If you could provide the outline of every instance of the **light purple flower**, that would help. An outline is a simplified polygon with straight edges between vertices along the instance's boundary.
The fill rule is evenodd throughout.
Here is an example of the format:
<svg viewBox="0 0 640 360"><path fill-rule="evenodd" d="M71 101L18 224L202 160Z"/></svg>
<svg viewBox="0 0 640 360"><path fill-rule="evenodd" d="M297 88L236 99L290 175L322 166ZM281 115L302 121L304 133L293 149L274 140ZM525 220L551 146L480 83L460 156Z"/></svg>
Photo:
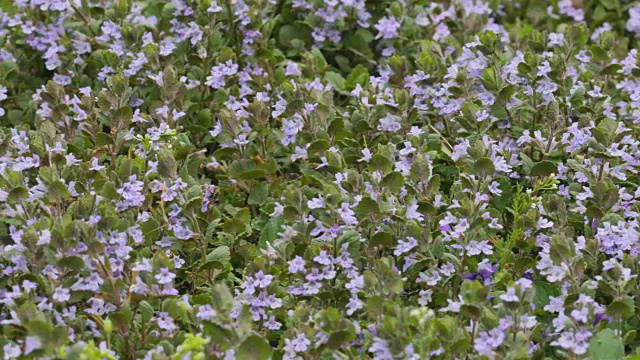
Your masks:
<svg viewBox="0 0 640 360"><path fill-rule="evenodd" d="M378 34L375 39L383 38L384 39L391 39L395 38L398 34L398 30L401 25L394 17L388 17L384 16L386 17L381 18L375 26L376 30L378 30Z"/></svg>

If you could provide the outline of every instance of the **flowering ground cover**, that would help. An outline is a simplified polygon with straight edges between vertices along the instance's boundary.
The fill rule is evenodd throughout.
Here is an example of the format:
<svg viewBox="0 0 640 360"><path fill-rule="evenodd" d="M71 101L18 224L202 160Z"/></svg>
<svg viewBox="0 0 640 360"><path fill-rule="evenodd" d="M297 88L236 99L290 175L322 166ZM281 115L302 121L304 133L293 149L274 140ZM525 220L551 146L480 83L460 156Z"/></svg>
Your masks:
<svg viewBox="0 0 640 360"><path fill-rule="evenodd" d="M640 70L639 65L640 3L618 0L458 0L435 2L424 0L0 0L0 356L6 359L240 359L639 359L640 175Z"/></svg>

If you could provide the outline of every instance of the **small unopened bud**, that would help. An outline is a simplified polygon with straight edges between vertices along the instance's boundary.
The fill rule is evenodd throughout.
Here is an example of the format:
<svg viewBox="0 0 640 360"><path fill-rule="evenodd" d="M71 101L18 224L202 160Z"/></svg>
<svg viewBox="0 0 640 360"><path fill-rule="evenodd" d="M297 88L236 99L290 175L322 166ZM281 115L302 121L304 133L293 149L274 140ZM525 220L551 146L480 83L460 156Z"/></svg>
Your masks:
<svg viewBox="0 0 640 360"><path fill-rule="evenodd" d="M112 322L110 319L106 319L103 324L103 327L105 331L107 334L111 334L113 330L113 327Z"/></svg>

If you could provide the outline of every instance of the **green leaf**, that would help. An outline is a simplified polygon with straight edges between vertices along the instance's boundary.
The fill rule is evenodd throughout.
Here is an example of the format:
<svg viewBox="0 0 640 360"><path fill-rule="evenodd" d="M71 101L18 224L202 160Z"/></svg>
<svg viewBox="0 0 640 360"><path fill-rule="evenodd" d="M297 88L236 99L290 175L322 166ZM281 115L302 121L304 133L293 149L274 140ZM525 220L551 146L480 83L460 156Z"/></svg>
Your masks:
<svg viewBox="0 0 640 360"><path fill-rule="evenodd" d="M298 38L299 34L299 30L297 26L287 24L281 27L278 34L278 41L282 44L286 46L290 46L291 45L291 41Z"/></svg>
<svg viewBox="0 0 640 360"><path fill-rule="evenodd" d="M225 310L230 310L234 305L234 301L233 296L226 285L222 283L217 283L213 288L212 295L216 309Z"/></svg>
<svg viewBox="0 0 640 360"><path fill-rule="evenodd" d="M393 238L391 233L385 231L381 231L374 234L368 244L372 247L376 247L387 248L392 246L393 244Z"/></svg>
<svg viewBox="0 0 640 360"><path fill-rule="evenodd" d="M594 10L593 13L592 17L594 22L597 23L603 22L606 18L608 14L605 8L606 7L600 6L602 5L597 5Z"/></svg>
<svg viewBox="0 0 640 360"><path fill-rule="evenodd" d="M250 170L242 173L237 176L236 178L242 180L251 180L263 178L267 175L267 171L260 169L253 169L255 170Z"/></svg>
<svg viewBox="0 0 640 360"><path fill-rule="evenodd" d="M524 76L530 75L533 71L533 69L531 66L524 62L520 62L518 65L518 71L519 75Z"/></svg>
<svg viewBox="0 0 640 360"><path fill-rule="evenodd" d="M341 93L348 94L345 89L346 83L346 81L343 76L338 73L334 72L327 72L325 75L325 80L334 87L337 91Z"/></svg>
<svg viewBox="0 0 640 360"><path fill-rule="evenodd" d="M266 244L266 242L273 243L278 237L277 233L280 231L280 228L284 221L281 217L277 216L269 219L269 220L263 229L259 240L261 244Z"/></svg>
<svg viewBox="0 0 640 360"><path fill-rule="evenodd" d="M54 347L59 348L63 345L68 341L69 332L67 327L62 325L58 325L52 330L50 338L51 343Z"/></svg>
<svg viewBox="0 0 640 360"><path fill-rule="evenodd" d="M368 197L365 197L359 202L357 207L356 212L359 216L365 216L371 214L376 214L380 212L380 208L378 203L374 200L367 196Z"/></svg>
<svg viewBox="0 0 640 360"><path fill-rule="evenodd" d="M122 73L118 73L108 77L107 80L107 84L110 90L115 94L119 96L125 92L129 86L129 82L128 78L123 75Z"/></svg>
<svg viewBox="0 0 640 360"><path fill-rule="evenodd" d="M118 194L114 184L110 180L103 185L101 192L101 195L110 200L116 200L120 198L120 195Z"/></svg>
<svg viewBox="0 0 640 360"><path fill-rule="evenodd" d="M314 65L317 69L318 71L323 72L324 70L327 66L328 65L321 51L317 48L313 48L311 51L311 57Z"/></svg>
<svg viewBox="0 0 640 360"><path fill-rule="evenodd" d="M613 213L608 213L604 215L601 220L602 223L607 222L608 222L611 224L618 224L619 222L625 220L619 214Z"/></svg>
<svg viewBox="0 0 640 360"><path fill-rule="evenodd" d="M531 176L544 177L548 176L554 173L557 173L557 165L551 161L545 160L546 161L537 162L539 163L535 164L531 170L530 174Z"/></svg>
<svg viewBox="0 0 640 360"><path fill-rule="evenodd" d="M219 261L218 261L212 260L214 261L207 261L199 267L198 272L208 271L211 270L215 269L222 270L225 268L225 264Z"/></svg>
<svg viewBox="0 0 640 360"><path fill-rule="evenodd" d="M183 311L181 307L178 303L178 300L174 298L166 298L162 303L161 308L163 312L167 312L172 318L177 319L183 314Z"/></svg>
<svg viewBox="0 0 640 360"><path fill-rule="evenodd" d="M581 25L570 25L568 33L570 37L577 46L581 48L586 44L589 38L589 31L585 25L579 24ZM606 0L604 1L610 1Z"/></svg>
<svg viewBox="0 0 640 360"><path fill-rule="evenodd" d="M261 205L267 200L268 196L268 183L264 182L261 182L254 186L249 196L248 200L248 204L255 205Z"/></svg>
<svg viewBox="0 0 640 360"><path fill-rule="evenodd" d="M320 153L318 152L323 152L329 149L331 145L330 145L329 141L328 141L324 139L320 139L313 141L310 145L307 152L310 154Z"/></svg>
<svg viewBox="0 0 640 360"><path fill-rule="evenodd" d="M482 82L486 89L490 91L497 91L499 88L500 80L498 75L495 69L493 68L484 68L483 71L482 78Z"/></svg>
<svg viewBox="0 0 640 360"><path fill-rule="evenodd" d="M153 317L154 313L154 309L147 301L143 300L142 300L139 305L139 310L141 315L144 322L148 322Z"/></svg>
<svg viewBox="0 0 640 360"><path fill-rule="evenodd" d="M117 169L118 175L120 179L126 180L128 181L129 176L133 174L134 165L134 161L132 159L126 158L121 158L118 164Z"/></svg>
<svg viewBox="0 0 640 360"><path fill-rule="evenodd" d="M246 338L252 334L253 322L251 312L248 304L244 304L241 309L238 318L237 316L236 324L235 328L236 332L240 338Z"/></svg>
<svg viewBox="0 0 640 360"><path fill-rule="evenodd" d="M477 306L473 305L465 305L467 304L460 306L460 314L463 316L468 317L473 319L477 319L481 318L482 313L481 309Z"/></svg>
<svg viewBox="0 0 640 360"><path fill-rule="evenodd" d="M619 9L620 7L620 5L619 0L600 0L599 3L605 8L610 11L614 11Z"/></svg>
<svg viewBox="0 0 640 360"><path fill-rule="evenodd" d="M47 195L50 199L55 201L58 202L69 196L69 195L68 191L66 187L60 180L56 180L50 184L47 191Z"/></svg>
<svg viewBox="0 0 640 360"><path fill-rule="evenodd" d="M258 170L255 162L249 159L243 159L241 160L235 160L229 165L228 172L231 177L237 179L243 178L245 179L249 179L253 176L253 172L257 170L263 172L263 176L265 174L263 170Z"/></svg>
<svg viewBox="0 0 640 360"><path fill-rule="evenodd" d="M635 306L633 301L630 297L626 297L622 300L615 300L610 303L606 310L607 314L617 318L628 318L634 315L635 311Z"/></svg>
<svg viewBox="0 0 640 360"><path fill-rule="evenodd" d="M367 85L370 77L368 69L359 63L355 68L351 70L350 74L347 76L346 80L345 87L347 91L351 91L356 88L356 84L360 84L363 87Z"/></svg>
<svg viewBox="0 0 640 360"><path fill-rule="evenodd" d="M28 191L26 188L22 187L16 187L9 191L7 199L8 204L16 204L25 199L28 197Z"/></svg>
<svg viewBox="0 0 640 360"><path fill-rule="evenodd" d="M133 315L129 304L124 304L119 311L110 314L109 318L115 323L117 327L122 328L130 325Z"/></svg>
<svg viewBox="0 0 640 360"><path fill-rule="evenodd" d="M596 44L592 44L590 48L592 54L594 59L597 61L609 61L610 59L609 55L607 53L603 48Z"/></svg>
<svg viewBox="0 0 640 360"><path fill-rule="evenodd" d="M404 178L402 174L398 172L392 172L385 176L382 180L381 185L387 188L394 193L399 192L402 188L404 184Z"/></svg>
<svg viewBox="0 0 640 360"><path fill-rule="evenodd" d="M557 122L560 116L559 106L557 102L555 101L551 101L547 106L546 114L545 114L547 119L549 119L551 123L553 123Z"/></svg>
<svg viewBox="0 0 640 360"><path fill-rule="evenodd" d="M204 333L209 337L216 343L221 344L227 343L229 338L231 338L230 330L226 329L221 325L211 322L204 322Z"/></svg>
<svg viewBox="0 0 640 360"><path fill-rule="evenodd" d="M206 293L201 293L191 297L191 299L190 299L192 303L198 305L202 305L211 304L213 300L212 296L210 294Z"/></svg>
<svg viewBox="0 0 640 360"><path fill-rule="evenodd" d="M535 290L534 296L532 300L536 307L536 309L542 309L549 304L550 300L550 296L556 296L558 292L556 290L552 285L546 282L542 281L534 281L533 285Z"/></svg>
<svg viewBox="0 0 640 360"><path fill-rule="evenodd" d="M327 343L327 347L331 349L339 349L343 346L347 345L356 339L356 335L353 331L341 330L335 332L331 334Z"/></svg>
<svg viewBox="0 0 640 360"><path fill-rule="evenodd" d="M411 180L416 181L414 182L424 181L431 176L431 172L429 168L429 162L427 158L424 154L419 154L414 157L413 163L412 161L410 172L410 176Z"/></svg>
<svg viewBox="0 0 640 360"><path fill-rule="evenodd" d="M465 281L462 287L463 297L466 303L472 305L481 305L485 300L489 294L490 290L489 287L484 286L478 281Z"/></svg>
<svg viewBox="0 0 640 360"><path fill-rule="evenodd" d="M76 272L84 268L85 266L84 260L80 257L78 256L69 256L63 258L59 260L58 265L59 266L70 270Z"/></svg>
<svg viewBox="0 0 640 360"><path fill-rule="evenodd" d="M252 334L244 340L238 349L236 356L238 360L266 360L270 358L272 353L272 349L268 342L258 335Z"/></svg>
<svg viewBox="0 0 640 360"><path fill-rule="evenodd" d="M624 343L625 345L629 345L634 343L637 336L637 331L635 330L631 330L627 332L624 337Z"/></svg>
<svg viewBox="0 0 640 360"><path fill-rule="evenodd" d="M618 122L612 119L606 117L601 120L593 131L594 137L601 143L607 147L611 142L615 136L615 133L618 127Z"/></svg>
<svg viewBox="0 0 640 360"><path fill-rule="evenodd" d="M429 202L425 201L422 201L418 202L418 211L428 216L432 216L436 215L437 211L437 209ZM439 181L439 175L436 174L432 180L434 180L434 179Z"/></svg>
<svg viewBox="0 0 640 360"><path fill-rule="evenodd" d="M115 145L115 141L114 140L110 135L103 132L98 132L95 136L95 142L96 146L106 146Z"/></svg>
<svg viewBox="0 0 640 360"><path fill-rule="evenodd" d="M477 160L474 165L474 169L476 173L480 175L485 176L493 174L495 170L495 166L492 160L486 157L484 157Z"/></svg>
<svg viewBox="0 0 640 360"><path fill-rule="evenodd" d="M174 178L177 174L177 163L172 154L168 149L162 147L158 152L158 170L159 174L165 177L169 177Z"/></svg>
<svg viewBox="0 0 640 360"><path fill-rule="evenodd" d="M377 153L373 155L371 160L370 167L376 170L386 173L390 172L393 167L393 163L390 159L383 155L378 153Z"/></svg>
<svg viewBox="0 0 640 360"><path fill-rule="evenodd" d="M155 218L151 217L145 222L141 225L141 229L146 239L155 239L159 236L161 227L159 223Z"/></svg>
<svg viewBox="0 0 640 360"><path fill-rule="evenodd" d="M229 262L230 258L230 248L227 246L219 246L208 254L207 257L207 261L218 261L224 264L225 263Z"/></svg>
<svg viewBox="0 0 640 360"><path fill-rule="evenodd" d="M455 353L463 353L467 351L468 351L472 344L471 345L471 340L468 338L463 338L454 342L451 346L451 350Z"/></svg>
<svg viewBox="0 0 640 360"><path fill-rule="evenodd" d="M246 231L250 231L250 226L251 216L248 208L244 208L235 213L233 218L226 219L223 225L223 231L234 234L239 234Z"/></svg>
<svg viewBox="0 0 640 360"><path fill-rule="evenodd" d="M589 354L592 359L605 360L613 360L622 359L625 354L623 343L621 338L615 334L612 329L604 329L596 334L589 342Z"/></svg>
<svg viewBox="0 0 640 360"><path fill-rule="evenodd" d="M508 85L503 88L500 91L496 100L499 103L505 103L509 101L512 97L515 92L515 88L516 89L514 85Z"/></svg>
<svg viewBox="0 0 640 360"><path fill-rule="evenodd" d="M618 64L611 64L602 69L601 74L604 75L616 75L622 69L622 65Z"/></svg>
<svg viewBox="0 0 640 360"><path fill-rule="evenodd" d="M586 92L584 88L579 86L571 96L570 98L570 102L573 106L577 108L581 106L584 100Z"/></svg>
<svg viewBox="0 0 640 360"><path fill-rule="evenodd" d="M115 111L113 118L118 122L117 124L121 125L125 125L129 123L132 118L133 114L133 111L131 107L127 105L122 107Z"/></svg>
<svg viewBox="0 0 640 360"><path fill-rule="evenodd" d="M480 43L490 49L493 49L499 41L499 39L496 33L495 32L490 30L486 30L478 34L478 36Z"/></svg>
<svg viewBox="0 0 640 360"><path fill-rule="evenodd" d="M601 219L604 214L603 210L598 206L594 205L592 205L587 208L585 215L590 219Z"/></svg>
<svg viewBox="0 0 640 360"><path fill-rule="evenodd" d="M343 43L343 46L359 56L364 56L365 58L369 58L373 56L372 52L370 48L370 43L373 41L374 37L372 33L366 29L361 28L346 36Z"/></svg>

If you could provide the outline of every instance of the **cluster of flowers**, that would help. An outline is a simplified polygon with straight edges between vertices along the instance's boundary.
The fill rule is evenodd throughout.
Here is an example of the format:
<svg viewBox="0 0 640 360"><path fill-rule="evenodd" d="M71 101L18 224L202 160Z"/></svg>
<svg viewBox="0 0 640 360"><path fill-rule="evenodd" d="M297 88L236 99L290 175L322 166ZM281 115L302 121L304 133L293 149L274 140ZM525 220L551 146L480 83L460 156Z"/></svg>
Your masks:
<svg viewBox="0 0 640 360"><path fill-rule="evenodd" d="M0 0L0 357L7 359L441 359L464 358L497 359L620 359L640 352L637 274L640 270L640 57L640 4L626 1L545 1L183 0Z"/></svg>

